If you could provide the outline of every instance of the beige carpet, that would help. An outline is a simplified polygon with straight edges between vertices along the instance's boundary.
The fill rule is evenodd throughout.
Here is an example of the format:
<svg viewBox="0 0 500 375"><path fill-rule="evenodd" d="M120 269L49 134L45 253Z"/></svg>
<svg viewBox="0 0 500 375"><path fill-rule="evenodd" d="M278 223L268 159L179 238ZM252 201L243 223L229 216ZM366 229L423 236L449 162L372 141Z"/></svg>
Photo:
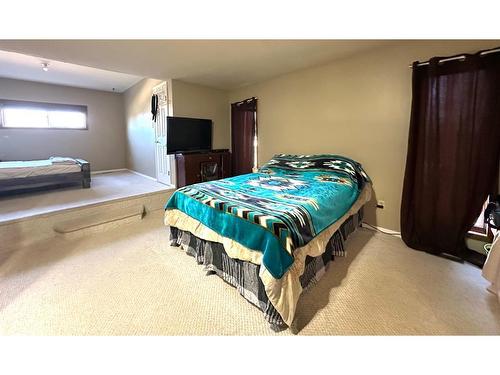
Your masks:
<svg viewBox="0 0 500 375"><path fill-rule="evenodd" d="M242 298L236 291L216 276L207 276L194 260L178 249L167 246L167 233L161 222L161 211L147 217L137 227L124 227L90 238L71 241L59 240L33 248L28 248L0 256L0 334L61 335L276 335L268 327L260 311ZM486 285L477 268L410 250L397 238L361 229L348 242L348 257L336 259L321 282L303 296L300 302L294 330L302 335L413 334L500 334L500 307L493 296L485 291ZM292 331L288 330L278 335L291 335Z"/></svg>

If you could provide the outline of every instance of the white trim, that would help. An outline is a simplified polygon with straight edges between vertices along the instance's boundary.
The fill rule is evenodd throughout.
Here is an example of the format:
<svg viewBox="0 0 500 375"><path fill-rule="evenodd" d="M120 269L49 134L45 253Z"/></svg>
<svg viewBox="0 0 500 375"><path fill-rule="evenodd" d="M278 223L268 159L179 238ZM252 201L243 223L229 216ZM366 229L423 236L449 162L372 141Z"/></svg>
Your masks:
<svg viewBox="0 0 500 375"><path fill-rule="evenodd" d="M93 171L92 170L91 175L95 175L111 173L118 172L122 172L126 171L135 174L153 181L163 185L167 188L171 188L175 189L175 186L171 184L165 184L160 182L155 178L130 169L125 168L121 168L119 169L103 170L97 171Z"/></svg>
<svg viewBox="0 0 500 375"><path fill-rule="evenodd" d="M125 168L121 168L119 169L103 170L95 171L91 171L91 175L94 175L103 174L116 172L127 171L127 169Z"/></svg>
<svg viewBox="0 0 500 375"><path fill-rule="evenodd" d="M362 225L363 228L369 229L374 231L377 230L381 232L382 233L396 236L401 238L401 233L390 229L378 226L376 226L363 222Z"/></svg>
<svg viewBox="0 0 500 375"><path fill-rule="evenodd" d="M174 185L170 184L165 184L152 177L138 172L130 169L125 169L128 171L135 174L140 176L151 180L163 185L167 188L171 189L175 189L176 188Z"/></svg>

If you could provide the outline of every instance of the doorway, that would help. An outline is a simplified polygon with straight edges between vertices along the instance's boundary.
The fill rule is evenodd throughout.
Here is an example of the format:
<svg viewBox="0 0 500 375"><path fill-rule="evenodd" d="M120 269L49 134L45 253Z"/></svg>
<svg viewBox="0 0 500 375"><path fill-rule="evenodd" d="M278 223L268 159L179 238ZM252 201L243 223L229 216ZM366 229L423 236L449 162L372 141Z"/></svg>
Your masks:
<svg viewBox="0 0 500 375"><path fill-rule="evenodd" d="M242 101L231 104L231 142L232 174L234 176L254 172L257 167L257 98L253 97Z"/></svg>
<svg viewBox="0 0 500 375"><path fill-rule="evenodd" d="M152 95L158 95L158 105L156 117L156 121L153 121L154 132L156 176L157 181L164 184L171 185L172 177L171 179L170 158L167 154L167 117L170 113L169 106L169 92L167 82L162 82L162 83L154 87Z"/></svg>

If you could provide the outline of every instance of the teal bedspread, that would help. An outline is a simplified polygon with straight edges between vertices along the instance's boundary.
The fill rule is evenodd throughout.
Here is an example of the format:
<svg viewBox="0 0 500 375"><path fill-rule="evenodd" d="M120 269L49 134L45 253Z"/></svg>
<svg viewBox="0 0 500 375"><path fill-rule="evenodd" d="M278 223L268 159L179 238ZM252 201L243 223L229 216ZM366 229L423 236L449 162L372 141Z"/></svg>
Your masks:
<svg viewBox="0 0 500 375"><path fill-rule="evenodd" d="M195 219L219 234L232 239L250 249L263 253L262 261L273 277L280 279L293 262L294 250L304 245L343 216L357 199L366 182L370 181L360 164L350 159L335 155L281 155L275 156L256 173L242 175L226 179L192 185L181 188L176 191L165 206L166 210L177 209Z"/></svg>

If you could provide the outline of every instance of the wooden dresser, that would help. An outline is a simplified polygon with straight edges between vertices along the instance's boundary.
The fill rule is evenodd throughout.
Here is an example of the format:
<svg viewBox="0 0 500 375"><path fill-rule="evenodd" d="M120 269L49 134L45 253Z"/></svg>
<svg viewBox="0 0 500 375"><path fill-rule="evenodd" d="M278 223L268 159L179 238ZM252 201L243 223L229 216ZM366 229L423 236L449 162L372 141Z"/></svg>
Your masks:
<svg viewBox="0 0 500 375"><path fill-rule="evenodd" d="M201 182L210 181L230 177L231 169L230 161L231 161L229 150L225 149L221 150L213 150L209 152L191 153L181 153L175 154L177 179L177 187L181 187Z"/></svg>

